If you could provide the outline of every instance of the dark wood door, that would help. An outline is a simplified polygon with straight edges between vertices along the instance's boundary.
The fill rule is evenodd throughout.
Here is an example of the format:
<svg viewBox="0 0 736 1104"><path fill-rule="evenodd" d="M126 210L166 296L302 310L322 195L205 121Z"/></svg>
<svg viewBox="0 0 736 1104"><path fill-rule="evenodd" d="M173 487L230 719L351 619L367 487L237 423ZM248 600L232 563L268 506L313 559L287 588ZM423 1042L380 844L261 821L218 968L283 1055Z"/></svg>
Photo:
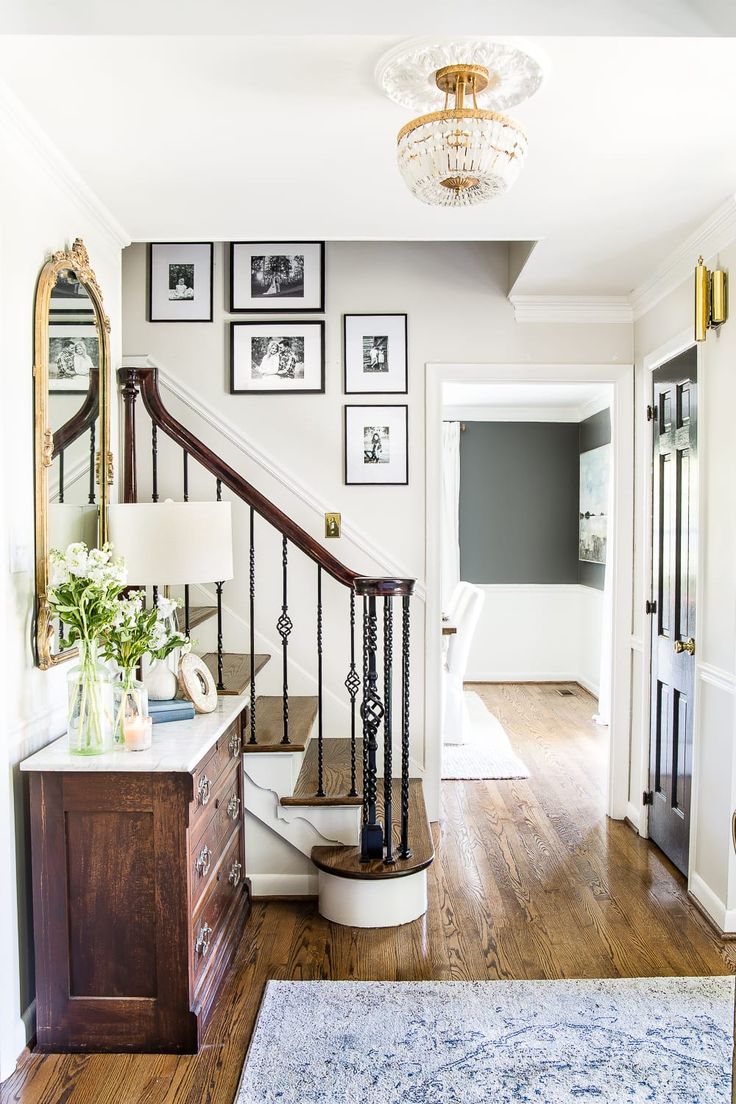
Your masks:
<svg viewBox="0 0 736 1104"><path fill-rule="evenodd" d="M651 619L652 643L649 836L683 873L687 873L689 842L693 731L693 697L695 678L696 614L695 595L697 543L697 371L696 350L692 347L654 372L653 472L653 597L657 604Z"/></svg>

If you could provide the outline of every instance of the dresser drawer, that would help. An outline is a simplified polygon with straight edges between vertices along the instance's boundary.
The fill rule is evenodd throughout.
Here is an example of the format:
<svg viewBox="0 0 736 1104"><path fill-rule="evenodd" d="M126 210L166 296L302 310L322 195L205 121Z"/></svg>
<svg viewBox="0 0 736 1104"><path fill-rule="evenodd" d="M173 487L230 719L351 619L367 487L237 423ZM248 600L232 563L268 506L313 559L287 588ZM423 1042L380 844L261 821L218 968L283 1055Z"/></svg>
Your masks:
<svg viewBox="0 0 736 1104"><path fill-rule="evenodd" d="M194 913L191 930L193 953L193 982L196 989L216 947L232 905L244 891L244 878L242 840L242 832L236 829L228 841L220 861L206 890Z"/></svg>
<svg viewBox="0 0 736 1104"><path fill-rule="evenodd" d="M223 850L235 826L242 826L242 773L237 764L233 764L233 768L222 777L210 802L211 808L209 818L201 821L196 830L190 833L189 855L192 905L196 904L218 864Z"/></svg>
<svg viewBox="0 0 736 1104"><path fill-rule="evenodd" d="M190 827L194 828L209 812L216 787L220 777L230 764L241 761L242 737L241 718L237 717L205 757L198 765L193 773L194 796L190 813Z"/></svg>

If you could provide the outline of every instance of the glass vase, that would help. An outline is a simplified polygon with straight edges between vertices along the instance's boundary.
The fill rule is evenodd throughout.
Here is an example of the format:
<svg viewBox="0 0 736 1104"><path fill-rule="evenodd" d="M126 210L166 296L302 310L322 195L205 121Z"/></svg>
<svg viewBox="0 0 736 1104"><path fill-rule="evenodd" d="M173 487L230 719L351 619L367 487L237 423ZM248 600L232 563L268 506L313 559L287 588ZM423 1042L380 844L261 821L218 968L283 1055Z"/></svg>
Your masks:
<svg viewBox="0 0 736 1104"><path fill-rule="evenodd" d="M114 699L114 714L115 718L114 735L115 743L121 747L125 745L125 725L148 716L148 692L143 683L135 678L135 668L128 668L121 671L119 681L115 682L113 687Z"/></svg>
<svg viewBox="0 0 736 1104"><path fill-rule="evenodd" d="M97 755L110 751L113 746L113 690L111 677L106 667L99 662L96 645L92 642L81 640L78 644L80 661L67 675L68 705L68 745L70 753L82 755Z"/></svg>

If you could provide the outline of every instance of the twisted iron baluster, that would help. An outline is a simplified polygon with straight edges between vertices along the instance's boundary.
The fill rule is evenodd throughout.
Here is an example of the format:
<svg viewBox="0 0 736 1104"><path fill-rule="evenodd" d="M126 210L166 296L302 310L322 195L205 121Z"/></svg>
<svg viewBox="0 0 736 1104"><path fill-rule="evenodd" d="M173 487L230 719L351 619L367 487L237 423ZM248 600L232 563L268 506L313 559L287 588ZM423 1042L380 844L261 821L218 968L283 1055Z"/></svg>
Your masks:
<svg viewBox="0 0 736 1104"><path fill-rule="evenodd" d="M368 758L368 742L366 738L365 723L362 727L362 792L363 796L362 809L362 821L365 826L367 822L367 798ZM361 722L363 719L363 703L368 685L368 661L367 628L368 611L367 606L367 598L363 597L363 608L362 612L363 622L363 697L360 708Z"/></svg>
<svg viewBox="0 0 736 1104"><path fill-rule="evenodd" d="M393 661L393 618L392 597L384 597L384 604L384 784L384 814L385 864L394 864L393 846L392 767L392 699Z"/></svg>
<svg viewBox="0 0 736 1104"><path fill-rule="evenodd" d="M223 675L223 635L222 612L222 596L224 583L220 581L216 583L217 607L217 691L222 693L225 689ZM218 478L216 482L216 498L217 502L222 502L222 487L221 480Z"/></svg>
<svg viewBox="0 0 736 1104"><path fill-rule="evenodd" d="M64 504L64 451L62 450L58 453L59 459L59 486L58 501L60 504ZM92 481L94 478L94 465L92 468Z"/></svg>
<svg viewBox="0 0 736 1104"><path fill-rule="evenodd" d="M376 598L371 594L367 600L367 616L364 622L364 643L366 676L361 714L363 724L364 748L367 744L367 772L364 781L364 800L365 820L361 835L361 862L383 858L383 831L377 820L376 802L377 798L377 734L384 715L384 708L377 691L377 627Z"/></svg>
<svg viewBox="0 0 736 1104"><path fill-rule="evenodd" d="M96 459L95 455L96 451L96 430L94 422L90 428L90 445L89 447L90 461L89 486L88 499L89 504L95 504L96 498L95 481ZM99 475L102 477L102 468Z"/></svg>
<svg viewBox="0 0 736 1104"><path fill-rule="evenodd" d="M283 693L283 731L282 744L290 744L289 731L288 673L288 637L294 625L288 615L288 545L287 538L283 534L282 541L282 603L281 614L277 622L277 629L282 640L282 671Z"/></svg>
<svg viewBox="0 0 736 1104"><path fill-rule="evenodd" d="M412 854L409 844L409 719L410 694L410 596L403 596L402 601L402 720L401 743L401 829L399 857L403 859L410 858Z"/></svg>
<svg viewBox="0 0 736 1104"><path fill-rule="evenodd" d="M324 782L324 753L323 730L323 646L322 601L322 568L318 564L317 575L317 645L318 667L318 760L317 767L318 779L317 796L325 797Z"/></svg>
<svg viewBox="0 0 736 1104"><path fill-rule="evenodd" d="M350 665L349 672L344 684L349 694L351 706L351 745L350 749L351 761L351 783L349 797L357 796L356 759L356 699L360 684L360 679L357 674L355 662L355 591L351 588L350 597Z"/></svg>
<svg viewBox="0 0 736 1104"><path fill-rule="evenodd" d="M249 562L249 607L250 629L250 731L249 744L253 745L257 743L256 730L256 698L255 675L255 557L254 534L254 508L250 506L250 539Z"/></svg>
<svg viewBox="0 0 736 1104"><path fill-rule="evenodd" d="M152 463L152 492L151 496L152 502L156 503L159 499L158 488L158 470L157 472L158 458L157 427L154 421L151 424L151 441Z"/></svg>
<svg viewBox="0 0 736 1104"><path fill-rule="evenodd" d="M184 584L184 626L186 635L189 635L190 629L190 591L189 584ZM188 462L188 452L183 448L183 498L184 502L189 502Z"/></svg>

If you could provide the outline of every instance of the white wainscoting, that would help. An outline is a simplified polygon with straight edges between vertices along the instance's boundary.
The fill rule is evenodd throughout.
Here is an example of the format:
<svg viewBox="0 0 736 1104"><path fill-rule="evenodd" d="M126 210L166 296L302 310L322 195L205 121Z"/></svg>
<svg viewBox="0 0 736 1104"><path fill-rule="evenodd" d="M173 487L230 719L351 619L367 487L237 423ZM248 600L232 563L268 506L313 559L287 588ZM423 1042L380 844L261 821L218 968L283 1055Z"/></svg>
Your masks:
<svg viewBox="0 0 736 1104"><path fill-rule="evenodd" d="M486 598L471 652L466 679L472 681L576 681L597 695L599 682L603 596L601 591L575 584L495 584L481 586Z"/></svg>

